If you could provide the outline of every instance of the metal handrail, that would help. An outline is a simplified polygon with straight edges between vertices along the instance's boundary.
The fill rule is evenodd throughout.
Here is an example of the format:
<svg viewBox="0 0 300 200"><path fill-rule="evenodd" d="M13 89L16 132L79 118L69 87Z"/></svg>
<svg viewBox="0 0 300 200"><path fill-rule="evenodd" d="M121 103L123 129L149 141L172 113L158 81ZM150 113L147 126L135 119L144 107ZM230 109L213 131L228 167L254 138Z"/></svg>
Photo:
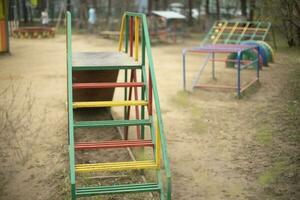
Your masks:
<svg viewBox="0 0 300 200"><path fill-rule="evenodd" d="M166 175L167 181L167 199L171 199L171 173L169 161L167 151L166 136L165 138L163 122L161 114L159 97L158 96L158 92L154 69L153 57L152 54L151 47L150 38L148 30L147 19L145 15L146 14L130 12L125 12L124 16L123 17L120 36L119 46L119 50L121 50L121 45L123 41L123 32L125 28L127 32L128 31L125 27L125 23L124 22L127 18L125 17L137 17L141 19L142 25L143 37L144 35L143 41L144 45L142 45L142 64L145 64L145 59L144 55L147 54L147 57L149 65L149 71L151 79L154 102L158 123L158 130L160 134L161 146L163 160L165 168ZM125 45L126 50L125 51L127 52L128 37L125 37L126 47Z"/></svg>

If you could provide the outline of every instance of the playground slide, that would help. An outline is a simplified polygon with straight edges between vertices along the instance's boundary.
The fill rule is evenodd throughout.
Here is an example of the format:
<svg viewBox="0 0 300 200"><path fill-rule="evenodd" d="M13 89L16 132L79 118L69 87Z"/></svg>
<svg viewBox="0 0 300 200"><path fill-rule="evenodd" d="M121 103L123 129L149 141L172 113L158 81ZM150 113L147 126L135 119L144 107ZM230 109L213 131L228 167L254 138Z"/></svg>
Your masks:
<svg viewBox="0 0 300 200"><path fill-rule="evenodd" d="M72 53L71 13L67 12L67 57L68 79L68 114L69 130L68 128L70 169L71 195L73 200L80 197L100 195L119 195L125 193L138 193L155 195L162 199L171 199L171 177L161 114L156 83L146 16L138 13L125 13L122 22L118 52L84 52ZM125 115L120 119L114 119L109 110L113 107L122 107ZM120 88L125 92L122 100L113 99L115 88ZM124 70L124 82L116 82L120 70ZM142 157L136 160L132 153L133 148ZM109 177L104 181L93 181L97 177ZM146 176L150 172L154 172L155 176L150 178ZM149 65L145 63L146 55ZM134 127L135 135L133 131L129 127ZM122 177L126 173L126 181ZM145 173L146 178L140 176ZM138 45L141 39L142 44ZM139 171L141 173L133 173Z"/></svg>

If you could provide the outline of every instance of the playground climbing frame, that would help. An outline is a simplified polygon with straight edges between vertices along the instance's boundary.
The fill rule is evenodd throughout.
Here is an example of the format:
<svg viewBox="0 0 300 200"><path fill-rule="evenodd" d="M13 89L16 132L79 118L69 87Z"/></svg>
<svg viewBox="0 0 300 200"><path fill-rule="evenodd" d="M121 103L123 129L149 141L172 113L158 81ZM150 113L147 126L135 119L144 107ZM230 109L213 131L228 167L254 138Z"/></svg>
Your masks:
<svg viewBox="0 0 300 200"><path fill-rule="evenodd" d="M268 39L272 39L273 45L276 50L276 44L275 35L272 26L271 22L255 21L233 21L221 20L215 22L208 33L203 40L203 44L240 44L241 41L248 40L253 40L264 41Z"/></svg>

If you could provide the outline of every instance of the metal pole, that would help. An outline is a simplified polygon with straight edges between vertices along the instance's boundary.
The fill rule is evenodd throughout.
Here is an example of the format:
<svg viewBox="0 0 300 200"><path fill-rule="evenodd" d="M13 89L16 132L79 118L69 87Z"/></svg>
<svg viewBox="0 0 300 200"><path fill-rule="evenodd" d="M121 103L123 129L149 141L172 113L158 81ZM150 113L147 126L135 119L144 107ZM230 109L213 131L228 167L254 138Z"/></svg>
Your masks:
<svg viewBox="0 0 300 200"><path fill-rule="evenodd" d="M240 67L241 61L240 62L242 52L239 51L237 57L238 61L237 72L237 95L239 99L240 97L240 71L241 71Z"/></svg>
<svg viewBox="0 0 300 200"><path fill-rule="evenodd" d="M212 55L212 79L215 80L216 79L215 76L215 53L214 52L210 55Z"/></svg>
<svg viewBox="0 0 300 200"><path fill-rule="evenodd" d="M7 45L6 49L7 47L6 52L9 53L10 53L10 47L9 32L9 24L8 22L9 18L8 20L9 16L9 1L4 1L4 10L5 14L4 18L5 17L6 33L6 45Z"/></svg>
<svg viewBox="0 0 300 200"><path fill-rule="evenodd" d="M257 53L257 61L256 66L257 70L256 68L257 71L256 76L258 81L259 79L259 69L260 71L259 66L259 57L260 59L259 47L256 47Z"/></svg>
<svg viewBox="0 0 300 200"><path fill-rule="evenodd" d="M185 59L187 50L185 49L184 48L182 53L183 57L183 88L185 92L186 90L186 75L185 62L186 62Z"/></svg>

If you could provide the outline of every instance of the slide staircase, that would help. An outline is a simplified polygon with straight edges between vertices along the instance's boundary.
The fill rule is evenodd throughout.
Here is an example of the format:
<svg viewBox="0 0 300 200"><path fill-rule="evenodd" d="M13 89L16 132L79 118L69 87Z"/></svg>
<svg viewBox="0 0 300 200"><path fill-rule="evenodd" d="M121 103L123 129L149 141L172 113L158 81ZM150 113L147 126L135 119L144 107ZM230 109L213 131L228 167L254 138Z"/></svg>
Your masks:
<svg viewBox="0 0 300 200"><path fill-rule="evenodd" d="M101 195L111 195L123 193L136 193L148 192L161 199L171 199L171 176L163 124L152 56L146 16L143 14L127 12L123 15L119 43L119 51L113 52L84 52L72 53L72 36L71 15L68 11L66 15L67 21L67 79L68 101L68 131L71 195L73 200L81 197ZM147 177L147 170L153 170L155 175L155 180L150 182L120 184L112 179L113 184L109 185L98 184L78 186L78 175L83 173L87 177L91 174L103 172L129 171L134 169ZM84 151L100 151L108 149L124 148L128 149L137 148L143 154L145 147L153 149L151 158L144 154L144 160L134 160L110 162L93 162L93 156L88 159L92 162L84 163L79 162L75 152ZM109 128L116 127L122 130L122 138L114 140L86 141L82 142L76 141L75 132L78 129ZM106 108L110 111L112 107L121 107L124 112L122 119L98 120L76 120L73 113L82 109L93 109ZM113 100L114 92L116 88L120 89L124 91L123 100ZM124 71L124 82L116 81L120 71ZM135 127L136 135L133 140L132 134L130 134L129 127ZM95 98L90 98L84 99L82 94L94 95ZM90 73L85 80L81 79L81 74ZM77 94L83 92L79 98ZM89 80L93 76L97 78ZM83 91L91 91L86 93Z"/></svg>

